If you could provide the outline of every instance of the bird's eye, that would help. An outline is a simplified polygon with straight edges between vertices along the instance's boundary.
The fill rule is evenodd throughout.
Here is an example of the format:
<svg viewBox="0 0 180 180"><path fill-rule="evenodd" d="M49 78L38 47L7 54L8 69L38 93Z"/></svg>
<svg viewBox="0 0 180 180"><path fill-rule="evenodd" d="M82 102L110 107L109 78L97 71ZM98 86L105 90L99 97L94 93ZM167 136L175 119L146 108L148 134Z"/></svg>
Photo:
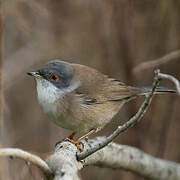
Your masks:
<svg viewBox="0 0 180 180"><path fill-rule="evenodd" d="M50 80L56 82L59 78L60 77L56 74L52 74L50 77Z"/></svg>

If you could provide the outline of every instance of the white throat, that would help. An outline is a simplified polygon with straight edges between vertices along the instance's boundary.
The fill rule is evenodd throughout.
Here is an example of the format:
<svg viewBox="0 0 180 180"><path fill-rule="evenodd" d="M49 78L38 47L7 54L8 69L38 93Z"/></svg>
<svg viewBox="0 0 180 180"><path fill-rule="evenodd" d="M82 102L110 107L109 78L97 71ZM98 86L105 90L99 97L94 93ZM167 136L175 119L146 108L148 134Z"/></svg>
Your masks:
<svg viewBox="0 0 180 180"><path fill-rule="evenodd" d="M59 100L66 94L64 93L66 92L62 91L53 85L53 84L46 80L41 78L36 78L37 86L37 94L39 103L45 113L51 113L55 114L57 113L57 109L58 101Z"/></svg>
<svg viewBox="0 0 180 180"><path fill-rule="evenodd" d="M39 78L35 78L37 83L37 94L39 103L43 110L51 120L58 125L62 127L64 127L68 129L70 121L68 121L64 115L69 105L69 103L64 100L65 96L70 93L79 86L79 81L77 81L69 87L65 89L60 89L58 88L47 80L42 78L43 77L37 77Z"/></svg>
<svg viewBox="0 0 180 180"><path fill-rule="evenodd" d="M48 81L44 79L36 79L37 85L38 100L44 102L54 103L56 101L61 97L63 96L64 92L60 90L51 83Z"/></svg>

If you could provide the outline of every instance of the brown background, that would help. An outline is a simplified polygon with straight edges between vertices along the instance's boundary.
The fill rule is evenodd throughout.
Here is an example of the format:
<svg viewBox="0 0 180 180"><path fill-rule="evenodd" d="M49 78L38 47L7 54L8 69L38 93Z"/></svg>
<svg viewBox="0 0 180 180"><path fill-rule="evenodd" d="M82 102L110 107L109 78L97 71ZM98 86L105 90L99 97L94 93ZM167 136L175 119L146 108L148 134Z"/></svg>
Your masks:
<svg viewBox="0 0 180 180"><path fill-rule="evenodd" d="M152 82L154 67L138 73L134 73L133 69L140 63L158 58L170 52L180 48L180 1L176 0L99 0L95 1L91 0L9 0L7 1L3 0L2 5L4 26L3 39L3 76L4 98L4 117L1 128L3 135L1 138L1 145L5 147L16 147L42 154L53 150L56 142L69 135L70 131L58 127L48 120L42 112L37 102L34 81L25 72L33 70L49 60L60 58L69 62L84 64L93 67L110 76L121 80L127 84L137 86L149 86ZM180 116L179 112L180 100L176 95L161 95L155 97L150 109L140 123L117 138L115 141L124 144L137 147L150 154L157 157L177 162L180 162L179 144L180 140ZM2 164L0 170L0 179L39 179L40 173L35 167L28 166L24 161L10 159ZM93 167L87 167L81 172L83 179L89 180L116 180L120 179L131 180L143 179L129 172L121 170L115 170ZM113 131L122 121L125 121L135 113L143 99L139 99L128 104L122 109L120 114L99 134L107 135ZM162 72L169 73L180 79L180 63L178 58L169 63L159 66ZM164 82L163 85L171 87L172 83Z"/></svg>

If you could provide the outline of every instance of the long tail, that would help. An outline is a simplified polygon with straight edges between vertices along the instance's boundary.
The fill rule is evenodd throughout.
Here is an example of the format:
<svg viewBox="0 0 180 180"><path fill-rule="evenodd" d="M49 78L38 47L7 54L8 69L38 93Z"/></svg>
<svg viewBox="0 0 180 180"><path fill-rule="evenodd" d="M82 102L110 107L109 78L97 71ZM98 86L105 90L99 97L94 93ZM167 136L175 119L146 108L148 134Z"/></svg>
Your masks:
<svg viewBox="0 0 180 180"><path fill-rule="evenodd" d="M172 93L176 93L178 92L174 89L170 89L165 87L157 87L155 93L156 94ZM145 94L149 93L152 89L152 87L143 87L145 88L141 88L142 92L142 94L140 92L140 95L145 95Z"/></svg>
<svg viewBox="0 0 180 180"><path fill-rule="evenodd" d="M152 89L152 87L145 87L141 88L131 87L132 93L133 91L132 95L124 98L125 100L126 98L127 102L132 100L138 97L139 96L143 96L150 92ZM165 87L157 87L155 93L155 94L159 94L172 93L176 93L178 92L174 89L170 89ZM121 99L117 99L115 100L119 100Z"/></svg>
<svg viewBox="0 0 180 180"><path fill-rule="evenodd" d="M128 86L125 92L121 92L123 91L119 90L118 94L112 94L114 95L107 100L112 101L118 101L127 100L126 102L130 101L138 97L138 96L142 96L147 95L150 91L151 93L152 87L146 87L140 88L129 86ZM172 93L176 93L178 92L174 89L172 89L164 87L157 87L155 91L155 94L159 94Z"/></svg>

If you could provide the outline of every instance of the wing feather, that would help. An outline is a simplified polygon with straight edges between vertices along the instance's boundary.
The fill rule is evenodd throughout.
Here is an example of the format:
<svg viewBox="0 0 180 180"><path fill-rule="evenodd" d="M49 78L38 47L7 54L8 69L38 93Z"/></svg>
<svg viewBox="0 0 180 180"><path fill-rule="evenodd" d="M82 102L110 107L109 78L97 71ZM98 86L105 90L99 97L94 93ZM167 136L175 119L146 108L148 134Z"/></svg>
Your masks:
<svg viewBox="0 0 180 180"><path fill-rule="evenodd" d="M73 68L74 67L80 81L80 85L75 91L76 95L81 95L81 99L82 98L84 103L88 105L97 104L103 103L109 101L120 101L124 99L127 99L140 93L140 89L136 89L132 87L126 85L118 80L111 78L109 78L105 75L92 68L85 66L77 64L73 64Z"/></svg>

